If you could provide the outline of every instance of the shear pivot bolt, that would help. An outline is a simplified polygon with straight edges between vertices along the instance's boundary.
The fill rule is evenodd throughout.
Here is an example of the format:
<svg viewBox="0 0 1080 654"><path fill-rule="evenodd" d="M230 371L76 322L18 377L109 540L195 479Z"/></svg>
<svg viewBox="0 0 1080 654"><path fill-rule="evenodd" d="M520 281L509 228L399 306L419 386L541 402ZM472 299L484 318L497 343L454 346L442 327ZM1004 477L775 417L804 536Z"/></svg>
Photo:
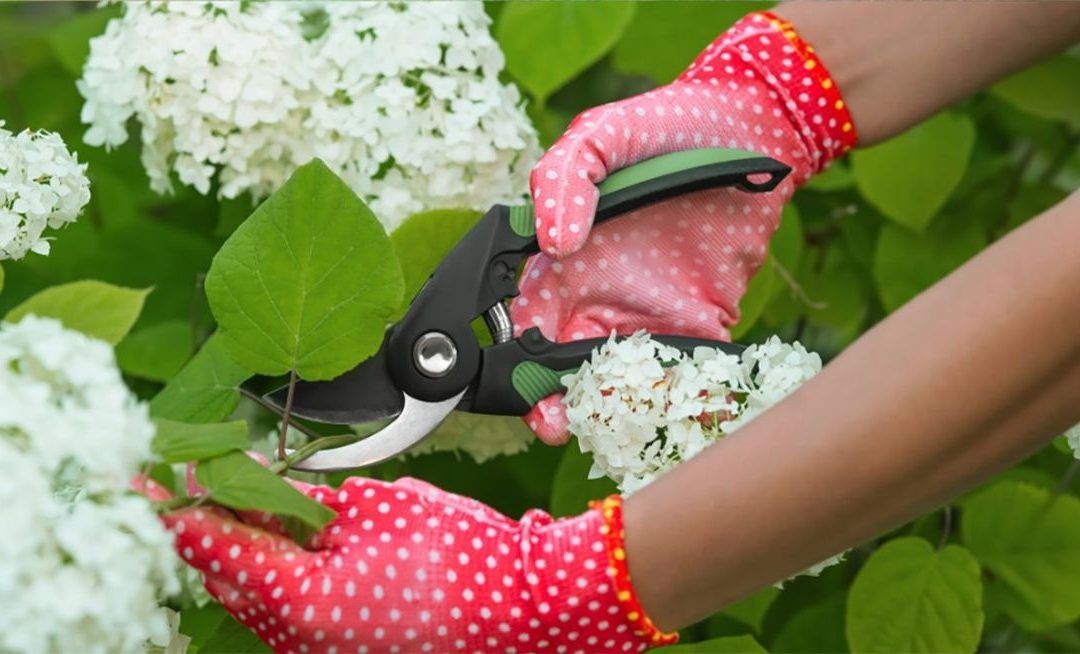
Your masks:
<svg viewBox="0 0 1080 654"><path fill-rule="evenodd" d="M449 373L456 363L457 351L454 342L445 334L433 331L424 334L417 339L414 348L414 360L417 367L424 375L434 378L440 378Z"/></svg>

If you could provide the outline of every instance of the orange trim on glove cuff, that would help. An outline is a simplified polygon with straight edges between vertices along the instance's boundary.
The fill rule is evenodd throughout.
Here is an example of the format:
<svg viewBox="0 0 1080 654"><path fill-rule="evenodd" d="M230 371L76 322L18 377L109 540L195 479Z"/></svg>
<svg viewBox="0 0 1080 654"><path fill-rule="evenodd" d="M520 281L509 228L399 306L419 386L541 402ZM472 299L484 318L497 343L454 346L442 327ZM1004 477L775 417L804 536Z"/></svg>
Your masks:
<svg viewBox="0 0 1080 654"><path fill-rule="evenodd" d="M838 112L839 118L839 147L836 154L842 154L853 148L857 142L857 134L849 111L842 97L839 89L813 47L800 36L792 23L768 11L755 12L769 21L771 25L783 35L803 60L803 67L815 80L827 102L827 106Z"/></svg>
<svg viewBox="0 0 1080 654"><path fill-rule="evenodd" d="M624 533L622 517L622 498L617 495L612 495L603 500L590 502L590 508L601 511L604 521L603 534L609 565L608 573L612 580L618 602L631 626L634 634L648 641L650 647L675 644L679 638L678 632L663 632L655 625L642 608L632 587L624 544Z"/></svg>

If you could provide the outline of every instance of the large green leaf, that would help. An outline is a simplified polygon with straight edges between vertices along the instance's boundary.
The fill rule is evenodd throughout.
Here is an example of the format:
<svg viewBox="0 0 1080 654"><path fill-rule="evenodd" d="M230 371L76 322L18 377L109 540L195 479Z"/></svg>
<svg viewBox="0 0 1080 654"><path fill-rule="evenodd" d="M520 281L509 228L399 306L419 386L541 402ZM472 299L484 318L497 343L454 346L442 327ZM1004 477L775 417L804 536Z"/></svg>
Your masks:
<svg viewBox="0 0 1080 654"><path fill-rule="evenodd" d="M860 571L851 587L847 605L847 637L852 652L975 652L983 628L982 587L978 562L965 548L950 544L937 552L922 538L906 537L889 541L875 552Z"/></svg>
<svg viewBox="0 0 1080 654"><path fill-rule="evenodd" d="M235 409L239 401L238 386L251 376L251 372L233 362L227 354L219 336L215 334L202 347L199 351L150 403L151 414L155 417L190 423L210 423L222 420Z"/></svg>
<svg viewBox="0 0 1080 654"><path fill-rule="evenodd" d="M40 292L9 311L3 320L16 323L27 314L58 319L68 328L115 345L128 333L142 309L144 301L151 289L133 289L121 287L94 280L87 280L51 287Z"/></svg>
<svg viewBox="0 0 1080 654"><path fill-rule="evenodd" d="M272 650L249 629L230 616L226 614L203 645L198 648L198 654L269 654Z"/></svg>
<svg viewBox="0 0 1080 654"><path fill-rule="evenodd" d="M645 2L638 4L636 13L612 52L612 59L616 68L625 72L648 75L660 84L670 82L684 70L705 47L737 20L751 11L766 9L774 3L768 2L705 2L678 0L665 2Z"/></svg>
<svg viewBox="0 0 1080 654"><path fill-rule="evenodd" d="M1046 119L1064 122L1077 129L1080 125L1080 57L1067 53L1021 71L992 87L993 93L1023 110Z"/></svg>
<svg viewBox="0 0 1080 654"><path fill-rule="evenodd" d="M381 225L364 203L318 159L301 167L234 232L215 257L206 280L206 293L229 355L253 372L276 376L295 369L302 378L311 380L330 379L344 372L378 349L388 320L401 302L403 287L401 270Z"/></svg>
<svg viewBox="0 0 1080 654"><path fill-rule="evenodd" d="M962 540L983 566L993 573L995 580L987 597L1026 629L1038 631L1076 620L1080 615L1080 537L1080 499L1070 495L1054 495L1051 490L1022 482L1001 481L967 500L961 523Z"/></svg>
<svg viewBox="0 0 1080 654"><path fill-rule="evenodd" d="M608 52L621 37L634 13L634 4L627 2L532 2L514 0L502 9L495 26L495 34L505 54L507 71L541 104L554 92Z"/></svg>
<svg viewBox="0 0 1080 654"><path fill-rule="evenodd" d="M914 229L923 229L943 206L964 175L975 138L975 126L967 116L945 111L886 142L852 154L852 167L858 189L869 202L894 221Z"/></svg>
<svg viewBox="0 0 1080 654"><path fill-rule="evenodd" d="M138 377L155 381L166 382L179 372L191 356L193 347L191 325L184 321L173 320L164 322L130 333L116 348L117 363L123 372Z"/></svg>
<svg viewBox="0 0 1080 654"><path fill-rule="evenodd" d="M215 457L233 450L242 450L250 446L247 422L240 420L224 423L202 424L190 424L163 419L155 420L156 432L152 445L153 451L163 460L170 463L181 463Z"/></svg>
<svg viewBox="0 0 1080 654"><path fill-rule="evenodd" d="M766 650L750 635L717 638L693 643L688 643L661 648L654 651L666 654L766 654Z"/></svg>
<svg viewBox="0 0 1080 654"><path fill-rule="evenodd" d="M923 235L893 224L885 224L880 231L874 254L873 273L879 296L888 311L897 308L951 272L977 253L986 245L987 238L981 225L975 220L943 214Z"/></svg>
<svg viewBox="0 0 1080 654"><path fill-rule="evenodd" d="M298 519L316 530L320 530L336 515L334 511L310 498L242 452L233 452L201 462L196 469L196 479L205 489L213 501L231 508L258 510Z"/></svg>
<svg viewBox="0 0 1080 654"><path fill-rule="evenodd" d="M720 614L739 621L753 629L754 633L760 633L765 615L769 607L781 591L774 586L769 586L738 602L724 608Z"/></svg>
<svg viewBox="0 0 1080 654"><path fill-rule="evenodd" d="M828 654L835 654L848 651L845 636L845 608L847 593L840 591L806 605L792 614L782 625L770 643L769 651L777 654L789 652L801 654L817 653Z"/></svg>
<svg viewBox="0 0 1080 654"><path fill-rule="evenodd" d="M565 447L551 487L550 512L556 516L566 516L580 513L586 509L590 500L601 499L617 491L615 484L608 477L588 480L588 474L592 464L592 455L581 452L576 441L570 443Z"/></svg>

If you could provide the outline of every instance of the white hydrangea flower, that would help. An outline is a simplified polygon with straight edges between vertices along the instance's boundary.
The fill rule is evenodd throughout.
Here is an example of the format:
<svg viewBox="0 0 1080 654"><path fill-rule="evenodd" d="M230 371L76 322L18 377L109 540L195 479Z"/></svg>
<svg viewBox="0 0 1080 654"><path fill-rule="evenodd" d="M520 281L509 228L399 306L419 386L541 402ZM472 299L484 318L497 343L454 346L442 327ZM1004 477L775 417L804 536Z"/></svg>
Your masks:
<svg viewBox="0 0 1080 654"><path fill-rule="evenodd" d="M220 196L232 198L249 191L258 199L277 189L298 166L318 156L367 201L389 230L406 216L424 209L450 206L485 209L495 202L514 202L524 192L530 167L540 155L537 140L517 88L499 81L505 58L489 31L490 22L480 2L304 2L300 3L170 2L155 0L127 3L123 17L110 22L104 34L94 40L78 87L86 101L81 112L88 144L115 146L127 140L127 121L134 116L141 125L144 164L156 191L166 192L173 177L205 194L216 182Z"/></svg>
<svg viewBox="0 0 1080 654"><path fill-rule="evenodd" d="M89 181L86 175L86 165L79 163L76 155L68 150L60 136L50 132L25 130L16 135L3 128L5 123L0 119L0 260L20 259L29 252L47 255L50 249L49 237L44 236L45 228L58 229L76 220L90 198Z"/></svg>
<svg viewBox="0 0 1080 654"><path fill-rule="evenodd" d="M158 607L158 593L174 593L178 587L171 534L165 530L146 499L127 490L141 463L149 459L153 428L146 405L138 402L124 385L108 344L63 328L59 321L26 316L19 324L0 324L0 454L6 469L0 480L0 503L8 536L0 539L0 596L9 598L0 614L0 651L37 652L142 652L148 639L168 643L170 631L166 616Z"/></svg>
<svg viewBox="0 0 1080 654"><path fill-rule="evenodd" d="M583 452L592 452L593 464L589 477L609 476L625 495L636 492L679 464L701 453L709 444L738 429L821 371L821 358L798 343L786 344L774 336L762 345L751 345L739 356L708 347L697 347L691 356L651 339L647 333L642 331L618 341L613 334L575 373L562 377L567 389L564 400L569 426ZM826 567L843 559L839 554L808 569L804 574L818 575Z"/></svg>
<svg viewBox="0 0 1080 654"><path fill-rule="evenodd" d="M651 339L647 333L640 332L619 341L612 336L577 372L562 378L568 389L564 399L570 431L576 435L582 451L594 453L591 477L605 475L616 481L624 492L639 488L671 467L700 453L711 442L729 434L798 387L822 369L819 355L806 351L800 344L788 345L774 337L762 345L751 345L739 357L707 346L696 348L691 357Z"/></svg>

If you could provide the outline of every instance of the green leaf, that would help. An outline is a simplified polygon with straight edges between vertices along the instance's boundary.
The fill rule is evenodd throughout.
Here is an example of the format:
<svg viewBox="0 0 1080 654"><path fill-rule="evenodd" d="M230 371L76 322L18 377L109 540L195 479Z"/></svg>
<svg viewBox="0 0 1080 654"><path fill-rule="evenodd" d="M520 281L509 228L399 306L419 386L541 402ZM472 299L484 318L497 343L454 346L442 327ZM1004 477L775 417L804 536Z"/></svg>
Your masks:
<svg viewBox="0 0 1080 654"><path fill-rule="evenodd" d="M803 313L811 323L837 330L853 340L866 314L868 293L862 272L843 248L833 246L825 252L823 261L818 251L803 257L797 282L802 290L801 297L792 290L784 291L795 295L804 307Z"/></svg>
<svg viewBox="0 0 1080 654"><path fill-rule="evenodd" d="M623 72L647 75L659 83L670 82L682 72L708 44L740 18L752 11L766 9L774 3L732 1L728 2L679 1L638 3L636 13L612 52L612 60L615 67Z"/></svg>
<svg viewBox="0 0 1080 654"><path fill-rule="evenodd" d="M4 290L3 289L5 278L5 274L4 269L1 265L0 268L0 291Z"/></svg>
<svg viewBox="0 0 1080 654"><path fill-rule="evenodd" d="M506 5L499 14L494 31L506 57L506 69L541 105L554 92L599 59L612 48L622 35L634 13L634 4L627 2L611 2L593 3L566 1L554 2L531 2L515 0Z"/></svg>
<svg viewBox="0 0 1080 654"><path fill-rule="evenodd" d="M965 548L949 544L938 552L924 539L907 537L890 541L875 551L857 575L849 593L847 613L847 635L852 652L975 652L983 628L982 587L978 562Z"/></svg>
<svg viewBox="0 0 1080 654"><path fill-rule="evenodd" d="M1055 495L1048 489L1016 481L1002 481L977 494L966 503L961 525L962 540L979 561L995 576L996 582L987 597L1027 630L1038 631L1076 620L1080 615L1080 515L1080 499L1066 494Z"/></svg>
<svg viewBox="0 0 1080 654"><path fill-rule="evenodd" d="M250 445L247 422L241 420L224 423L204 424L190 424L163 419L155 420L156 432L152 445L153 451L167 463L181 463L215 457L234 450L243 450Z"/></svg>
<svg viewBox="0 0 1080 654"><path fill-rule="evenodd" d="M203 461L196 469L196 479L206 490L214 502L231 508L257 510L294 517L318 531L337 515L334 511L310 498L242 452L232 452L222 456Z"/></svg>
<svg viewBox="0 0 1080 654"><path fill-rule="evenodd" d="M951 272L977 253L986 245L987 239L983 229L976 221L950 215L943 215L922 235L901 227L887 223L881 228L874 254L873 273L879 296L887 310L894 310Z"/></svg>
<svg viewBox="0 0 1080 654"><path fill-rule="evenodd" d="M184 321L174 320L160 323L134 332L127 336L116 348L117 363L123 372L137 377L165 383L178 373L191 356L193 347L191 326Z"/></svg>
<svg viewBox="0 0 1080 654"><path fill-rule="evenodd" d="M449 209L422 212L409 217L389 236L402 270L404 282L404 301L408 304L448 253L475 224L482 214L472 210Z"/></svg>
<svg viewBox="0 0 1080 654"><path fill-rule="evenodd" d="M858 189L866 199L888 217L900 224L919 230L926 226L945 203L964 175L975 138L975 126L966 115L944 112L879 145L852 153L852 167Z"/></svg>
<svg viewBox="0 0 1080 654"><path fill-rule="evenodd" d="M142 309L144 301L151 289L134 289L121 287L94 280L85 280L48 288L36 294L8 312L4 319L8 322L17 322L27 314L58 319L68 328L115 345L128 333Z"/></svg>
<svg viewBox="0 0 1080 654"><path fill-rule="evenodd" d="M230 616L226 615L211 636L198 650L198 654L269 654L272 650L250 630Z"/></svg>
<svg viewBox="0 0 1080 654"><path fill-rule="evenodd" d="M666 654L766 654L766 650L750 635L742 635L712 639L700 642L683 644L660 648L654 651Z"/></svg>
<svg viewBox="0 0 1080 654"><path fill-rule="evenodd" d="M1024 111L1046 119L1064 122L1075 128L1080 126L1080 83L1080 57L1064 54L1025 69L992 87L991 92Z"/></svg>
<svg viewBox="0 0 1080 654"><path fill-rule="evenodd" d="M549 508L551 513L555 517L573 515L586 510L589 501L603 498L618 491L614 483L606 477L595 479L588 479L588 474L592 464L592 455L581 452L576 441L566 446L552 482Z"/></svg>
<svg viewBox="0 0 1080 654"><path fill-rule="evenodd" d="M740 320L730 328L731 338L736 341L742 338L756 323L771 299L775 295L774 288L777 282L776 278L775 265L771 258L766 258L764 263L749 281L746 292L739 302Z"/></svg>
<svg viewBox="0 0 1080 654"><path fill-rule="evenodd" d="M748 626L756 633L761 633L764 617L769 607L781 591L774 586L770 586L734 604L728 606L720 613L739 621Z"/></svg>
<svg viewBox="0 0 1080 654"><path fill-rule="evenodd" d="M191 645L199 651L207 651L202 649L203 645L218 633L219 629L229 616L222 606L214 602L209 602L205 606L199 607L191 606L181 610L181 619L179 627L179 632L191 637Z"/></svg>
<svg viewBox="0 0 1080 654"><path fill-rule="evenodd" d="M301 378L312 380L332 379L378 350L388 321L401 302L403 288L402 273L382 226L363 202L322 161L314 160L301 167L234 232L214 258L206 280L207 297L230 357L253 372L277 376L295 368Z"/></svg>
<svg viewBox="0 0 1080 654"><path fill-rule="evenodd" d="M234 363L228 356L219 336L215 334L202 347L199 351L150 403L151 416L158 418L190 423L210 423L222 420L235 409L239 401L238 387L252 375L249 371Z"/></svg>
<svg viewBox="0 0 1080 654"><path fill-rule="evenodd" d="M770 644L769 651L775 653L789 652L801 654L815 653L832 654L848 651L845 635L845 609L847 594L841 591L809 604L796 611L785 621Z"/></svg>
<svg viewBox="0 0 1080 654"><path fill-rule="evenodd" d="M850 188L855 184L855 179L849 168L842 161L842 159L834 162L821 173L810 178L803 188L809 190L823 192L842 190Z"/></svg>
<svg viewBox="0 0 1080 654"><path fill-rule="evenodd" d="M107 24L111 19L119 17L122 12L122 5L111 5L84 12L79 12L53 29L47 39L58 61L72 75L79 76L90 49L89 41L104 32Z"/></svg>
<svg viewBox="0 0 1080 654"><path fill-rule="evenodd" d="M750 281L745 295L740 301L740 321L730 329L732 339L736 341L741 339L763 318L774 299L783 292L792 290L787 279L793 279L799 268L805 240L800 217L797 208L792 204L788 204L782 211L780 225L770 241L766 261Z"/></svg>

